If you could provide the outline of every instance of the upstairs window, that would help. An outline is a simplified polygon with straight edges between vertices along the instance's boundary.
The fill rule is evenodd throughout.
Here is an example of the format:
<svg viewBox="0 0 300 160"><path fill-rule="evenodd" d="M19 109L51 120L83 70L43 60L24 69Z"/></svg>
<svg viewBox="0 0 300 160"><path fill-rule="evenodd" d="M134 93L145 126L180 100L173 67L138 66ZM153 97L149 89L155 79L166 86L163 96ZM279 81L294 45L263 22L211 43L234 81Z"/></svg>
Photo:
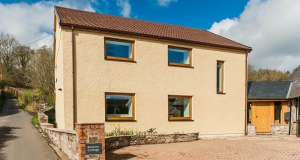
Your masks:
<svg viewBox="0 0 300 160"><path fill-rule="evenodd" d="M134 115L135 105L134 101L135 95L130 93L106 93L105 97L106 113L106 120L134 120Z"/></svg>
<svg viewBox="0 0 300 160"><path fill-rule="evenodd" d="M224 93L224 62L222 61L217 61L217 93Z"/></svg>
<svg viewBox="0 0 300 160"><path fill-rule="evenodd" d="M132 61L134 60L134 53L133 49L134 44L133 41L131 41L115 39L106 38L105 41L105 58L108 59L115 60Z"/></svg>
<svg viewBox="0 0 300 160"><path fill-rule="evenodd" d="M168 64L174 66L187 66L187 67L191 66L192 59L191 54L191 49L180 48L174 47L169 47L168 50Z"/></svg>
<svg viewBox="0 0 300 160"><path fill-rule="evenodd" d="M169 120L191 120L192 118L192 97L188 96L174 96L170 95L168 98L169 106L168 105L168 110Z"/></svg>

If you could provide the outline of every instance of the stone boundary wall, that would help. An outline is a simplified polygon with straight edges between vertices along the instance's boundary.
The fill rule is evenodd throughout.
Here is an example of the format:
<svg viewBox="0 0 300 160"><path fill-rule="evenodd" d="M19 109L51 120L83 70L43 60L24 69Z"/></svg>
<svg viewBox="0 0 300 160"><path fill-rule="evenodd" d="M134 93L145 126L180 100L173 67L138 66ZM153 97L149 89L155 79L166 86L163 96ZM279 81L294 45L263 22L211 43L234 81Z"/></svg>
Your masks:
<svg viewBox="0 0 300 160"><path fill-rule="evenodd" d="M44 113L39 111L38 113L38 117L39 123L48 123L48 116Z"/></svg>
<svg viewBox="0 0 300 160"><path fill-rule="evenodd" d="M185 134L173 134L151 135L143 135L139 136L135 135L125 136L121 136L105 137L105 152L115 149L121 148L133 145L138 145L157 144L170 143L187 142L194 141L198 140L199 133L189 133ZM77 141L77 136L76 131L70 130L66 130L54 128L46 128L46 134L47 132L49 138L54 145L71 159L73 160L79 158L77 152L76 154L78 139Z"/></svg>
<svg viewBox="0 0 300 160"><path fill-rule="evenodd" d="M194 141L198 140L199 133L188 133L186 134L175 134L147 135L136 135L120 136L106 137L105 142L105 148L106 152L111 150L134 145L138 145L157 144L170 143L187 142Z"/></svg>
<svg viewBox="0 0 300 160"><path fill-rule="evenodd" d="M51 141L54 145L71 159L74 160L74 159L78 159L78 154L77 156L76 152L77 136L75 131L71 130L66 130L54 128L47 128L46 131Z"/></svg>
<svg viewBox="0 0 300 160"><path fill-rule="evenodd" d="M288 135L289 133L289 124L274 124L272 125L271 126L271 131L272 135Z"/></svg>
<svg viewBox="0 0 300 160"><path fill-rule="evenodd" d="M46 132L46 129L49 128L54 128L54 124L46 123L40 123L40 125L42 132Z"/></svg>

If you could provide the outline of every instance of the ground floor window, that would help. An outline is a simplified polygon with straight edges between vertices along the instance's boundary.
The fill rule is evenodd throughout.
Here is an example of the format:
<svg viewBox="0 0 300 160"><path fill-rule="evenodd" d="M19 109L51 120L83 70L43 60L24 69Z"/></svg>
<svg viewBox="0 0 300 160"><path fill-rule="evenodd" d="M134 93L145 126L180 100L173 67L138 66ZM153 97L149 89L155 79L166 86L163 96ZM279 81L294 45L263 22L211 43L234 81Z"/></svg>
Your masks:
<svg viewBox="0 0 300 160"><path fill-rule="evenodd" d="M192 97L190 96L179 96L169 95L168 100L168 105L169 103L168 110L169 120L191 120L192 118Z"/></svg>
<svg viewBox="0 0 300 160"><path fill-rule="evenodd" d="M134 104L135 100L135 94L129 93L106 93L105 96L106 116L106 120L134 120L135 106Z"/></svg>

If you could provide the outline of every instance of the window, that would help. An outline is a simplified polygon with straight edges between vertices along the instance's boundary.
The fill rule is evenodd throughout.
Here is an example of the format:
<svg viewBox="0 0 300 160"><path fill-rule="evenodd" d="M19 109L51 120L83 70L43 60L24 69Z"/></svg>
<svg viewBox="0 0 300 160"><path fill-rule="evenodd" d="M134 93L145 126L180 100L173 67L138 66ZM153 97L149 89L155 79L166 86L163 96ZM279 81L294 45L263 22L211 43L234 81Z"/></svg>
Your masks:
<svg viewBox="0 0 300 160"><path fill-rule="evenodd" d="M191 120L192 118L192 97L188 96L169 96L168 99L168 114L169 120Z"/></svg>
<svg viewBox="0 0 300 160"><path fill-rule="evenodd" d="M105 58L108 59L116 60L133 61L134 59L134 54L133 49L134 43L131 41L123 40L119 40L107 38L105 38Z"/></svg>
<svg viewBox="0 0 300 160"><path fill-rule="evenodd" d="M135 95L130 93L106 93L105 96L106 114L106 120L134 120L134 116L135 110L134 112L135 107L134 102L135 104Z"/></svg>
<svg viewBox="0 0 300 160"><path fill-rule="evenodd" d="M282 106L281 102L275 102L275 107L274 111L275 109L274 113L275 111L274 116L274 123L276 124L280 124L281 122L281 118Z"/></svg>
<svg viewBox="0 0 300 160"><path fill-rule="evenodd" d="M217 61L217 93L224 93L224 89L223 91L224 87L224 62L222 61Z"/></svg>
<svg viewBox="0 0 300 160"><path fill-rule="evenodd" d="M251 107L252 103L250 102L247 103L248 113L247 111L248 115L247 117L248 121L248 124L251 124L251 115L252 115L251 111Z"/></svg>
<svg viewBox="0 0 300 160"><path fill-rule="evenodd" d="M187 49L174 47L169 47L168 50L168 64L174 66L183 66L190 67L191 65L192 60L191 53L191 49Z"/></svg>

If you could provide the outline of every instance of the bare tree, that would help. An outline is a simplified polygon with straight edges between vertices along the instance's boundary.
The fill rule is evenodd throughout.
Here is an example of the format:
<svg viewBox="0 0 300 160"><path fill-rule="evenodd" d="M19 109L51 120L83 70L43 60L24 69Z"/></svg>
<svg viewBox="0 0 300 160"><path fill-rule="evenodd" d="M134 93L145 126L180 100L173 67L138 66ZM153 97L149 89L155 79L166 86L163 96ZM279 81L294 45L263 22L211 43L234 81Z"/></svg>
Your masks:
<svg viewBox="0 0 300 160"><path fill-rule="evenodd" d="M45 46L44 46L37 50L36 50L32 57L32 63L29 70L28 75L30 75L31 82L31 86L34 88L40 89L44 94L45 95L50 95L53 93L54 89L54 71L52 65L53 65L52 60L53 62L53 53L52 48L49 48Z"/></svg>
<svg viewBox="0 0 300 160"><path fill-rule="evenodd" d="M13 35L9 34L1 34L0 37L0 54L1 64L2 64L6 74L10 74L10 73L12 70L13 69L16 55L15 48L20 45L18 41L17 41Z"/></svg>

